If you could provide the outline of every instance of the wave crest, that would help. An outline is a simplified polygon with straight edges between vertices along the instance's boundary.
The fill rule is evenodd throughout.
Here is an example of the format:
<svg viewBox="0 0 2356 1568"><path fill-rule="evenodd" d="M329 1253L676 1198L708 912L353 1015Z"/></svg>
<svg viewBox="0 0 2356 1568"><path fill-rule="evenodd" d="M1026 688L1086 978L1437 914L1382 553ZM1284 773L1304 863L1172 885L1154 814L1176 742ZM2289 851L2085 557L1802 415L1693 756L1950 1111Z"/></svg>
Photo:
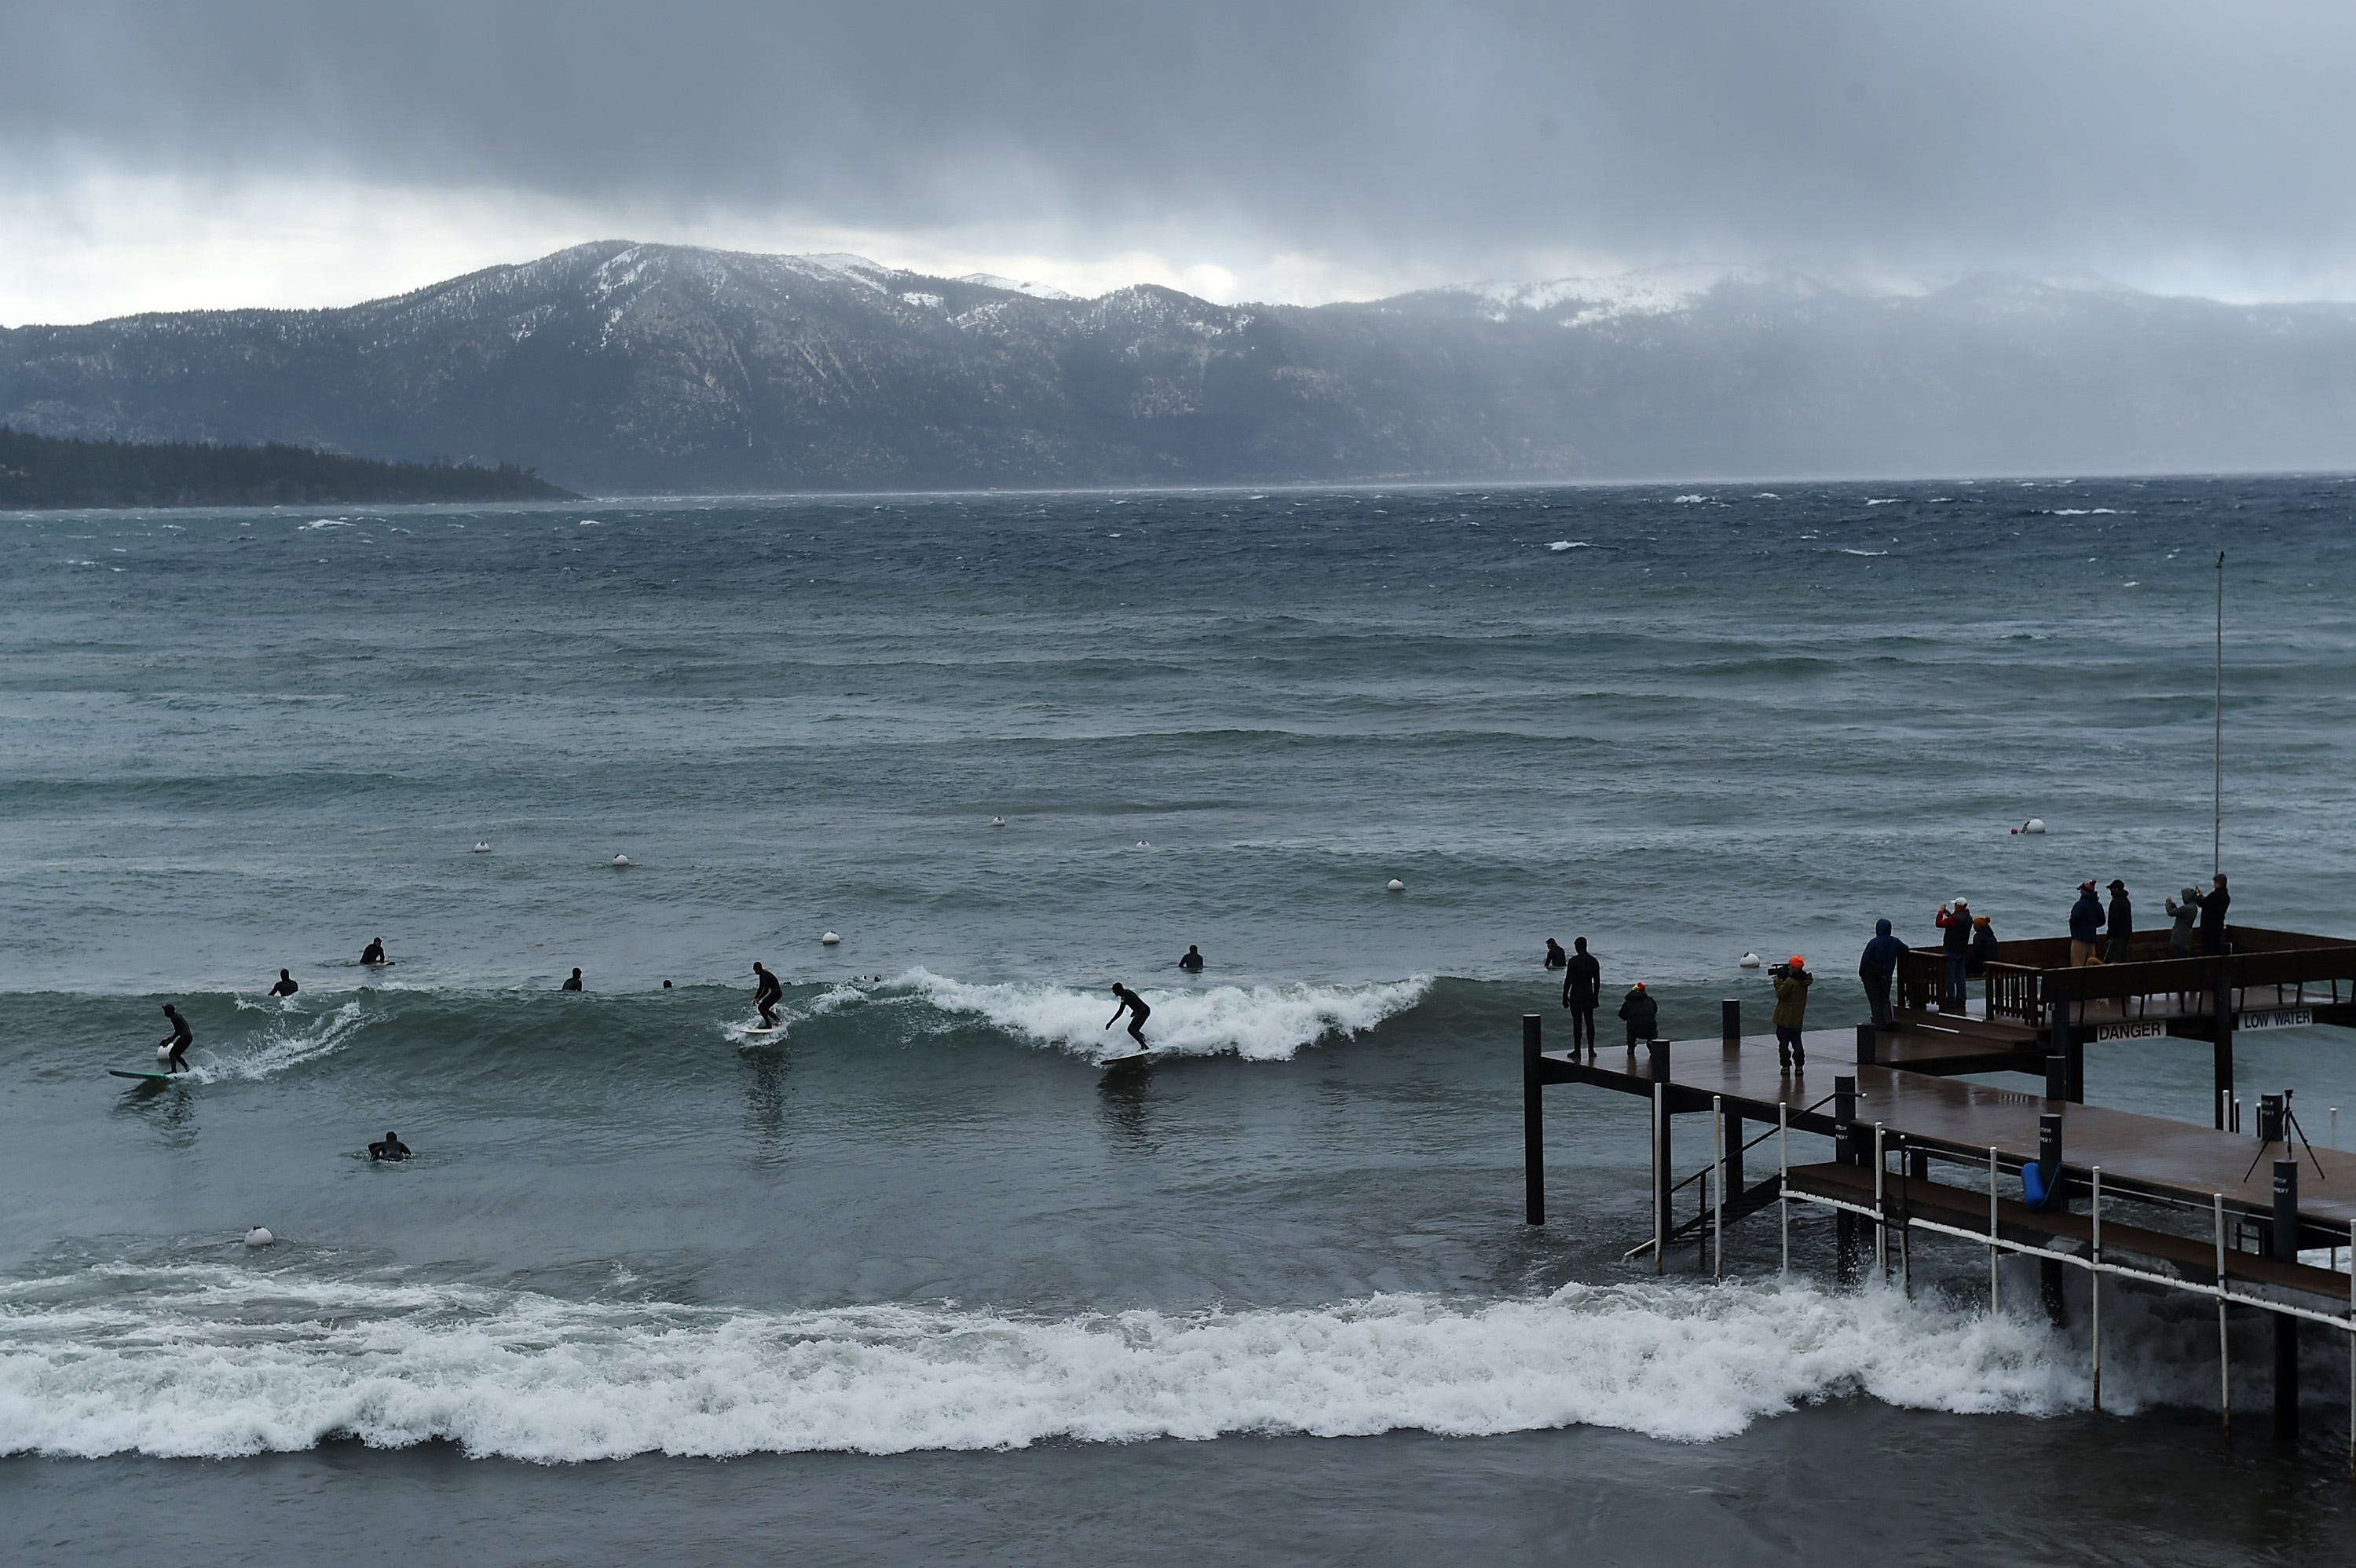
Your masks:
<svg viewBox="0 0 2356 1568"><path fill-rule="evenodd" d="M1182 1054L1235 1053L1250 1060L1284 1060L1326 1038L1358 1035L1420 1001L1430 987L1429 979L1352 986L1271 985L1140 988L1151 1011L1145 1033L1154 1047ZM891 985L887 991L915 995L945 1012L977 1017L1016 1038L1093 1056L1106 1050L1105 1020L1114 1005L1108 993L1024 982L973 984L943 977L919 967Z"/></svg>

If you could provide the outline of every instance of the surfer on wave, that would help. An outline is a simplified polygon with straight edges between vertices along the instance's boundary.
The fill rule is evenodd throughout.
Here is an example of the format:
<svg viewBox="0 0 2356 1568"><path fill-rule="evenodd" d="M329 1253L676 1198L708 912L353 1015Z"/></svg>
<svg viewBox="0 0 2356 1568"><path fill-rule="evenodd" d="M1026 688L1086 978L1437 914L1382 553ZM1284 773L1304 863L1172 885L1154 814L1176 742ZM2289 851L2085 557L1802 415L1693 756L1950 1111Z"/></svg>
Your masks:
<svg viewBox="0 0 2356 1568"><path fill-rule="evenodd" d="M778 978L759 961L755 961L752 967L758 977L755 1000L764 1028L774 1028L776 1023L776 1005L782 996L782 986Z"/></svg>
<svg viewBox="0 0 2356 1568"><path fill-rule="evenodd" d="M159 1049L167 1048L166 1067L170 1072L177 1073L188 1066L185 1055L192 1040L192 1032L188 1024L173 1004L163 1004L162 1012L172 1020L172 1032L158 1042Z"/></svg>
<svg viewBox="0 0 2356 1568"><path fill-rule="evenodd" d="M1107 1031L1127 1013L1130 1016L1127 1031L1135 1041L1140 1050L1149 1049L1142 1031L1142 1026L1150 1016L1151 1008L1140 996L1121 983L1116 981L1110 988L1119 1002L1114 1014L1104 1027Z"/></svg>

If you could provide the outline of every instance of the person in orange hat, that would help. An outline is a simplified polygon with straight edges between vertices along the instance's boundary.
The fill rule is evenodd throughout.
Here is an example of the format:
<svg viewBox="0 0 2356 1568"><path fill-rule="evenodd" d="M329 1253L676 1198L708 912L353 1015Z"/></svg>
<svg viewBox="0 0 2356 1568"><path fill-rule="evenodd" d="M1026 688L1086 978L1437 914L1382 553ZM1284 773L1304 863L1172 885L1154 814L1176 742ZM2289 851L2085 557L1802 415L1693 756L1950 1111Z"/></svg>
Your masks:
<svg viewBox="0 0 2356 1568"><path fill-rule="evenodd" d="M1780 1065L1787 1069L1804 1069L1803 1036L1807 991L1812 980L1802 955L1794 955L1784 964L1776 965L1771 972L1776 1001L1772 1015Z"/></svg>

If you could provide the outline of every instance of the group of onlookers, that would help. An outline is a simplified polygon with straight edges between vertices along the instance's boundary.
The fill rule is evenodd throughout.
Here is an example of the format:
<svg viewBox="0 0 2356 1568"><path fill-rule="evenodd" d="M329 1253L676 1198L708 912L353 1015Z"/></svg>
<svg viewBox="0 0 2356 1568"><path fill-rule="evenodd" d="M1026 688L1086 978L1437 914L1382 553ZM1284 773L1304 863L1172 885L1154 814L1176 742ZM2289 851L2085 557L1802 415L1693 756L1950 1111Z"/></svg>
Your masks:
<svg viewBox="0 0 2356 1568"><path fill-rule="evenodd" d="M2129 961L2134 926L2133 902L2124 880L2113 878L2106 908L2092 878L2082 883L2069 917L2071 965L2076 966ZM1966 1008L1966 983L1998 959L1999 948L1988 916L1974 914L1966 898L1959 895L1935 912L1944 963L1939 1007L1943 1012L1962 1013ZM2188 886L2167 902L2171 957L2224 953L2230 900L2225 875L2219 873L2206 894ZM1601 1001L1601 967L1582 936L1569 954L1552 938L1547 942L1546 966L1563 971L1562 1005L1572 1016L1573 1049L1594 1050L1594 1017ZM1780 1062L1795 1068L1805 1061L1801 1039L1810 976L1800 955L1770 970L1777 998L1773 1015ZM1858 970L1876 1029L1895 1029L1892 987L1899 958L1910 949L1884 918L1863 951ZM1658 1004L1641 981L1631 987L1618 1010L1632 1047L1655 1037Z"/></svg>

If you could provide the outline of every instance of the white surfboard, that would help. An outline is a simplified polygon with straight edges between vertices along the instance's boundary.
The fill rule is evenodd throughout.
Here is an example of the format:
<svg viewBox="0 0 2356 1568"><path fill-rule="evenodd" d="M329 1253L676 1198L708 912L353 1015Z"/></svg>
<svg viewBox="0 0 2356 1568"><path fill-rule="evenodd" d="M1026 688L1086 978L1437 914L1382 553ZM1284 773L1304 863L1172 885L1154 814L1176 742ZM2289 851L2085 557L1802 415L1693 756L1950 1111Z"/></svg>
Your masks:
<svg viewBox="0 0 2356 1568"><path fill-rule="evenodd" d="M1160 1048L1148 1048L1122 1054L1100 1058L1098 1063L1101 1069L1141 1062L1161 1054Z"/></svg>
<svg viewBox="0 0 2356 1568"><path fill-rule="evenodd" d="M787 1026L778 1025L764 1028L753 1028L742 1031L740 1038L749 1040L767 1039L786 1033Z"/></svg>

